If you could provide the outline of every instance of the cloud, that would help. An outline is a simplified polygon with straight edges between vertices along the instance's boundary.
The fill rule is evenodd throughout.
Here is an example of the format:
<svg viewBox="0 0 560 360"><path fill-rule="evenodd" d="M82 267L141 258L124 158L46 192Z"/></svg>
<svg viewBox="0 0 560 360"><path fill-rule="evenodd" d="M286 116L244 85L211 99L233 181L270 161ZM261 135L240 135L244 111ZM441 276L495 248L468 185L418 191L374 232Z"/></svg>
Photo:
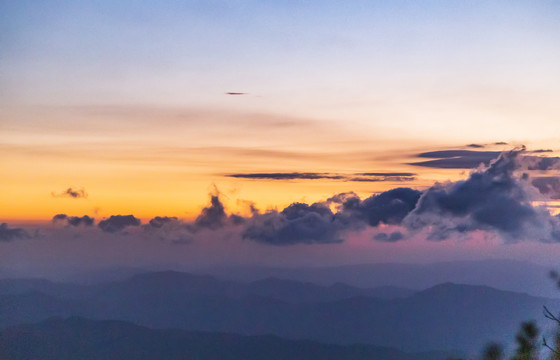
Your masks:
<svg viewBox="0 0 560 360"><path fill-rule="evenodd" d="M201 229L206 229L215 230L220 228L226 225L228 218L224 206L220 200L219 195L211 195L211 202L210 206L203 208L201 212L190 227L193 231L197 231Z"/></svg>
<svg viewBox="0 0 560 360"><path fill-rule="evenodd" d="M333 196L323 203L314 203L310 205L301 203L293 203L279 212L275 210L260 214L256 214L248 219L242 234L243 238L274 245L313 244L321 243L322 244L343 242L342 233L349 230L358 230L370 226L377 226L381 224L399 224L413 209L420 196L420 191L407 188L398 188L361 200L355 193L343 193ZM337 211L333 212L329 206L335 205Z"/></svg>
<svg viewBox="0 0 560 360"><path fill-rule="evenodd" d="M374 240L380 241L383 242L396 242L401 240L404 239L404 235L399 231L395 231L391 233L390 234L382 232L383 233L379 233L374 236Z"/></svg>
<svg viewBox="0 0 560 360"><path fill-rule="evenodd" d="M465 145L468 147L473 148L484 148L484 145L472 143L472 144Z"/></svg>
<svg viewBox="0 0 560 360"><path fill-rule="evenodd" d="M406 172L369 172L367 173L359 173L355 175L368 176L391 177L410 177L418 175L416 173Z"/></svg>
<svg viewBox="0 0 560 360"><path fill-rule="evenodd" d="M406 225L411 229L429 228L431 232L430 239L444 240L455 233L466 233L477 230L495 231L508 241L514 241L540 233L544 227L550 230L544 237L554 237L558 221L548 213L545 209L533 206L530 185L527 174L516 176L515 172L520 166L518 159L525 150L514 150L502 154L485 169L472 172L467 180L434 185L423 193L415 209L405 220Z"/></svg>
<svg viewBox="0 0 560 360"><path fill-rule="evenodd" d="M63 222L67 225L72 226L77 226L81 225L88 226L92 226L94 223L95 219L86 215L82 216L83 217L73 216L69 216L65 214L57 214L52 218L52 222L55 223L59 222Z"/></svg>
<svg viewBox="0 0 560 360"><path fill-rule="evenodd" d="M329 202L339 204L338 216L352 223L362 222L370 226L377 226L382 223L387 224L400 224L405 217L414 209L421 195L420 191L409 188L396 188L362 200L356 196L349 193L340 194L327 200Z"/></svg>
<svg viewBox="0 0 560 360"><path fill-rule="evenodd" d="M326 179L344 179L344 176L326 173L316 173L310 172L306 173L294 172L289 173L258 173L236 174L230 174L225 176L236 178L254 179L279 180L288 180L303 179L307 180Z"/></svg>
<svg viewBox="0 0 560 360"><path fill-rule="evenodd" d="M498 151L482 151L460 150L444 150L440 151L425 152L418 154L417 157L422 158L433 158L436 160L432 160L409 163L411 165L435 168L464 169L470 169L477 168L480 164L488 165L490 161L495 159L502 153Z"/></svg>
<svg viewBox="0 0 560 360"><path fill-rule="evenodd" d="M339 234L344 227L337 219L328 206L320 203L315 203L310 205L302 203L293 203L280 212L274 210L261 214L254 215L248 222L242 234L242 238L273 245L291 245L301 243L305 244L324 243L322 244L343 242Z"/></svg>
<svg viewBox="0 0 560 360"><path fill-rule="evenodd" d="M31 236L22 228L9 228L8 224L7 223L3 223L1 224L0 225L0 242L9 242L15 240L28 238Z"/></svg>
<svg viewBox="0 0 560 360"><path fill-rule="evenodd" d="M336 180L352 182L381 182L385 181L402 182L411 181L415 179L415 173L403 172L378 172L349 174L325 173L307 172L303 173L299 172L289 172L285 173L245 173L229 174L225 176L230 177L247 179L270 180L277 180L281 181L294 180L321 180L325 179L332 180Z"/></svg>
<svg viewBox="0 0 560 360"><path fill-rule="evenodd" d="M171 242L173 244L185 245L193 242L194 238L186 224L181 220L176 217L160 216L156 216L150 220L148 224L144 225L145 235L167 241Z"/></svg>
<svg viewBox="0 0 560 360"><path fill-rule="evenodd" d="M415 177L397 176L388 176L390 177L384 176L386 177L357 177L349 178L348 181L359 182L407 182L412 181L416 179Z"/></svg>
<svg viewBox="0 0 560 360"><path fill-rule="evenodd" d="M560 199L560 177L537 177L539 178L534 178L531 182L532 185L538 189L540 193L546 196L550 199L554 199L556 200Z"/></svg>
<svg viewBox="0 0 560 360"><path fill-rule="evenodd" d="M352 232L357 232L370 228L376 228L374 239L383 242L395 242L418 235L433 240L470 237L477 233L503 239L507 242L521 241L531 238L547 242L560 241L560 216L552 216L545 207L534 205L534 201L560 198L560 178L552 176L531 177L532 169L556 169L559 165L560 159L532 156L523 148L499 154L487 167L479 166L466 179L454 182L438 183L423 191L407 187L399 187L363 198L352 192L340 193L320 202L306 204L297 202L283 208L261 212L251 204L249 216L228 213L217 189L209 196L210 202L192 222L184 222L176 217L156 216L141 228L142 237L164 239L177 244L191 243L195 238L215 235L206 232L218 231L225 236L236 236L253 242L274 245L315 244L330 244L342 242ZM341 177L346 180L349 176L332 173L255 173L251 174L232 174L231 176L280 180L299 178L311 179ZM98 226L103 232L117 233L129 226L140 226L140 220L131 215L115 215L99 222ZM419 154L419 158L437 156L444 160L465 157L469 160L493 156L497 153L465 150L446 150ZM372 181L397 181L410 178L417 174L410 172L368 172L352 174L351 176ZM93 225L94 219L87 216L78 217L59 214L53 217L53 222L63 222L70 226ZM388 232L385 225L398 225L403 231Z"/></svg>
<svg viewBox="0 0 560 360"><path fill-rule="evenodd" d="M114 233L122 231L125 228L129 226L139 226L141 223L141 221L132 215L112 215L107 219L103 220L98 223L98 227L103 231L109 233Z"/></svg>
<svg viewBox="0 0 560 360"><path fill-rule="evenodd" d="M523 163L528 170L536 170L543 171L552 170L556 170L560 169L560 157L551 157L529 156L525 156L522 160Z"/></svg>
<svg viewBox="0 0 560 360"><path fill-rule="evenodd" d="M249 93L241 92L227 92L224 94L229 95L238 96L242 95L246 95Z"/></svg>
<svg viewBox="0 0 560 360"><path fill-rule="evenodd" d="M178 218L176 217L169 217L165 216L161 217L162 216L157 216L155 217L149 221L149 226L156 228L162 228L164 225L178 222Z"/></svg>
<svg viewBox="0 0 560 360"><path fill-rule="evenodd" d="M57 193L52 192L51 195L52 196L56 198L58 198L67 197L76 199L81 198L87 198L88 196L84 188L78 189L73 189L71 186L64 191Z"/></svg>

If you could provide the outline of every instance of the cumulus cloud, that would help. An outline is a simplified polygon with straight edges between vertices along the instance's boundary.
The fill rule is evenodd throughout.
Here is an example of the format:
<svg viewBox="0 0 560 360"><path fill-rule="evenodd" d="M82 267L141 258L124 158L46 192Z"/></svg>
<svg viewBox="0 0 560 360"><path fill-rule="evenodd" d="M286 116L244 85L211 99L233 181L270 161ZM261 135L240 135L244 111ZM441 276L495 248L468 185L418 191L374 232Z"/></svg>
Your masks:
<svg viewBox="0 0 560 360"><path fill-rule="evenodd" d="M7 223L4 223L0 224L0 241L3 242L9 242L15 240L27 238L31 237L30 236L23 228L10 228Z"/></svg>
<svg viewBox="0 0 560 360"><path fill-rule="evenodd" d="M98 227L103 231L109 233L114 233L122 231L125 228L129 226L139 226L141 223L141 221L132 215L112 215L107 219L103 220L98 223Z"/></svg>
<svg viewBox="0 0 560 360"><path fill-rule="evenodd" d="M334 203L338 202L340 206L337 216L343 218L352 223L361 222L371 226L377 226L382 223L387 224L400 224L403 219L414 209L419 198L422 192L409 188L396 188L370 197L363 200L351 193L346 193L331 197L328 201Z"/></svg>
<svg viewBox="0 0 560 360"><path fill-rule="evenodd" d="M311 244L316 243L337 243L342 241L339 234L344 227L338 220L328 206L320 203L315 203L310 205L302 203L293 203L280 212L276 211L269 211L263 214L254 215L249 221L242 234L243 238L263 243L274 245L291 245L299 243Z"/></svg>
<svg viewBox="0 0 560 360"><path fill-rule="evenodd" d="M70 187L65 190L59 193L56 193L52 192L51 195L56 198L61 198L65 197L77 199L80 198L87 198L88 196L84 188L79 189L75 189L71 187Z"/></svg>
<svg viewBox="0 0 560 360"><path fill-rule="evenodd" d="M370 226L377 226L381 224L399 224L414 207L420 196L420 191L407 188L397 188L362 200L353 193L343 193L333 196L323 203L314 203L310 205L301 203L293 203L281 211L269 211L263 214L257 214L248 219L243 234L243 238L274 245L288 245L300 243L310 244L319 243L337 243L342 241L342 232L350 230L358 230ZM336 213L331 210L330 205L335 205Z"/></svg>
<svg viewBox="0 0 560 360"><path fill-rule="evenodd" d="M423 193L415 209L404 221L410 229L431 228L430 239L444 240L455 233L465 233L477 230L496 231L505 239L509 241L514 241L541 233L543 229L550 229L547 238L555 237L558 224L557 218L551 217L547 211L540 207L533 207L532 202L530 185L527 174L515 175L515 170L519 169L518 157L522 154L523 150L515 150L502 154L485 169L472 172L467 180L434 185Z"/></svg>
<svg viewBox="0 0 560 360"><path fill-rule="evenodd" d="M78 226L82 225L87 226L92 226L94 223L95 219L86 215L82 216L83 217L75 216L69 216L65 214L57 214L52 218L52 222L55 223L63 223L70 226Z"/></svg>
<svg viewBox="0 0 560 360"><path fill-rule="evenodd" d="M202 229L206 229L215 230L220 228L226 225L228 217L225 211L224 206L220 200L219 195L211 195L211 202L210 206L203 208L201 212L197 217L191 227L192 230L195 231Z"/></svg>

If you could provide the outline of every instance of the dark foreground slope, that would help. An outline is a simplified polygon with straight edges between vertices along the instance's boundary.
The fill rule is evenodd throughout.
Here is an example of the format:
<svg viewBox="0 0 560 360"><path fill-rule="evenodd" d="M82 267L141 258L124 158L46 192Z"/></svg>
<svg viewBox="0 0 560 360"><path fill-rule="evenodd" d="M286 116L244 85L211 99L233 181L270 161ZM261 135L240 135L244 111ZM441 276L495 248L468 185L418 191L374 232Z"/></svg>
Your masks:
<svg viewBox="0 0 560 360"><path fill-rule="evenodd" d="M409 354L394 349L355 344L346 346L328 345L310 341L288 340L273 336L244 336L225 333L207 333L178 330L157 330L117 321L93 321L75 317L64 320L60 319L51 319L35 325L24 325L7 329L0 333L0 358L8 360L38 359L47 360L93 359L160 360L187 360L191 359L202 360L276 360L306 360L310 359L365 360L381 359L386 360L434 360L445 359L449 354L433 352Z"/></svg>

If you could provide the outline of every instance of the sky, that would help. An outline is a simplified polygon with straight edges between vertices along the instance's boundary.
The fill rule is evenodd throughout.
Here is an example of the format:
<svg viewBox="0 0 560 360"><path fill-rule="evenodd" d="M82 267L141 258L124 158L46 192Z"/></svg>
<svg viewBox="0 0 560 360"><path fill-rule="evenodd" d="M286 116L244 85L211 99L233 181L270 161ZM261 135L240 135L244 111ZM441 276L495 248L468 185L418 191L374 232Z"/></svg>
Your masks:
<svg viewBox="0 0 560 360"><path fill-rule="evenodd" d="M238 263L268 256L280 263L297 252L300 262L341 263L388 260L425 261L433 254L475 258L484 255L534 259L559 252L556 211L559 189L557 166L560 108L560 5L554 1L157 1L50 1L3 1L0 5L0 164L4 170L0 179L0 243L3 263L22 266L59 259L106 263L114 252L114 263L150 263L154 237L165 243L159 261L193 261L190 257L218 262L229 256ZM407 198L384 196L403 205L398 216L382 217L392 211L379 195L397 188L408 188ZM139 239L141 249L128 255L124 244ZM168 219L160 227L149 225L157 217ZM216 246L211 238L228 238ZM296 210L294 204L307 204L308 208ZM116 246L115 237L128 239ZM475 196L486 193L488 201Z"/></svg>

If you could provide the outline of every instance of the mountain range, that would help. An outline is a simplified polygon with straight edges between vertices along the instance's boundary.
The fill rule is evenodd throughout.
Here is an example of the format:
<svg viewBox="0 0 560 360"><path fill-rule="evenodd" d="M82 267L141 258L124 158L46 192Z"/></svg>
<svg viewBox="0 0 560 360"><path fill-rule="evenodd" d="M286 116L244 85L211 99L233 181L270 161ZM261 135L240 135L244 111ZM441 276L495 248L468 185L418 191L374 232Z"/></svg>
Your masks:
<svg viewBox="0 0 560 360"><path fill-rule="evenodd" d="M457 350L469 352L478 351L490 340L511 342L521 320L542 319L542 306L560 310L560 300L531 296L526 294L499 290L490 287L448 283L440 284L415 293L405 289L390 289L391 296L387 296L387 289L363 289L340 284L326 287L314 284L274 279L245 283L219 279L212 276L166 271L136 275L126 280L90 285L61 284L38 280L4 280L0 282L0 326L4 328L18 324L39 322L53 316L80 316L95 320L119 320L159 329L174 328L192 331L223 332L247 335L260 335L273 334L287 339L298 340L306 339L330 344L349 345L356 343L393 347L408 351Z"/></svg>

